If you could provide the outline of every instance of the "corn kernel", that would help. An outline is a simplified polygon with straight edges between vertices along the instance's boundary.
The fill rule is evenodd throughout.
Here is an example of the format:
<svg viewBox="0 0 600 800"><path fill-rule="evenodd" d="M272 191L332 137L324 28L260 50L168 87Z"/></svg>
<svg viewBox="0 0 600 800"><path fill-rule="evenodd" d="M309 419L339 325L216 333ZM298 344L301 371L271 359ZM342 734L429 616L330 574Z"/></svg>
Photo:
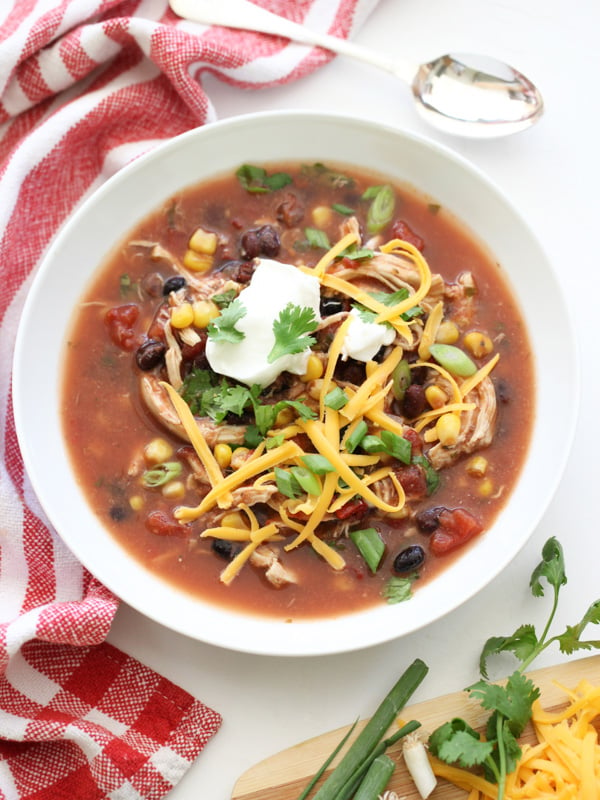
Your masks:
<svg viewBox="0 0 600 800"><path fill-rule="evenodd" d="M185 494L185 486L182 481L172 480L163 486L161 492L164 497L168 499L182 499Z"/></svg>
<svg viewBox="0 0 600 800"><path fill-rule="evenodd" d="M202 329L207 328L210 322L221 314L218 307L214 302L206 300L200 300L195 302L192 304L193 314L193 323L196 328Z"/></svg>
<svg viewBox="0 0 600 800"><path fill-rule="evenodd" d="M275 421L275 425L278 427L282 427L287 425L291 423L294 419L294 414L293 410L289 407L284 407L277 415Z"/></svg>
<svg viewBox="0 0 600 800"><path fill-rule="evenodd" d="M249 449L245 447L237 447L232 453L230 465L234 470L237 469L243 465L247 459L250 453Z"/></svg>
<svg viewBox="0 0 600 800"><path fill-rule="evenodd" d="M447 403L448 397L442 388L437 385L433 384L425 388L425 397L431 408L435 409L442 408Z"/></svg>
<svg viewBox="0 0 600 800"><path fill-rule="evenodd" d="M144 502L143 498L139 495L135 495L129 498L129 504L132 510L137 511L141 510L144 506Z"/></svg>
<svg viewBox="0 0 600 800"><path fill-rule="evenodd" d="M217 235L213 232L209 232L199 227L192 235L188 243L188 247L195 252L200 254L213 255L216 251L218 240Z"/></svg>
<svg viewBox="0 0 600 800"><path fill-rule="evenodd" d="M493 483L490 478L486 478L478 484L478 494L482 497L490 497L494 491L494 487Z"/></svg>
<svg viewBox="0 0 600 800"><path fill-rule="evenodd" d="M144 458L148 464L159 464L169 460L173 454L173 448L169 442L161 438L154 438L144 449Z"/></svg>
<svg viewBox="0 0 600 800"><path fill-rule="evenodd" d="M460 334L457 325L453 322L446 320L441 322L435 337L437 343L444 344L453 344L458 341Z"/></svg>
<svg viewBox="0 0 600 800"><path fill-rule="evenodd" d="M477 331L471 331L465 335L463 342L465 347L474 357L479 358L489 355L493 349L493 344L491 339L486 335Z"/></svg>
<svg viewBox="0 0 600 800"><path fill-rule="evenodd" d="M233 452L230 446L225 443L217 443L214 448L214 453L215 459L221 469L225 469L230 466Z"/></svg>
<svg viewBox="0 0 600 800"><path fill-rule="evenodd" d="M220 524L225 527L230 527L238 529L248 529L247 519L244 514L238 511L233 512L229 512L222 517Z"/></svg>
<svg viewBox="0 0 600 800"><path fill-rule="evenodd" d="M191 271L200 272L206 272L212 267L214 259L212 255L208 254L198 253L188 248L185 253L183 259L184 266Z"/></svg>
<svg viewBox="0 0 600 800"><path fill-rule="evenodd" d="M487 459L482 456L478 455L473 457L467 462L466 469L467 473L473 477L481 478L486 474L488 463Z"/></svg>
<svg viewBox="0 0 600 800"><path fill-rule="evenodd" d="M439 437L435 426L426 429L423 433L423 438L426 443L431 443L437 441Z"/></svg>
<svg viewBox="0 0 600 800"><path fill-rule="evenodd" d="M323 364L317 355L311 354L308 359L305 373L301 377L302 382L309 382L321 378L323 374Z"/></svg>
<svg viewBox="0 0 600 800"><path fill-rule="evenodd" d="M457 442L460 429L460 417L454 413L446 413L439 417L435 427L440 443L444 446L453 446Z"/></svg>
<svg viewBox="0 0 600 800"><path fill-rule="evenodd" d="M327 206L318 206L313 209L311 215L313 224L319 228L326 227L331 222L333 214L331 208Z"/></svg>
<svg viewBox="0 0 600 800"><path fill-rule="evenodd" d="M190 326L194 321L194 312L191 304L187 302L177 306L173 306L171 310L170 321L173 328L182 329Z"/></svg>

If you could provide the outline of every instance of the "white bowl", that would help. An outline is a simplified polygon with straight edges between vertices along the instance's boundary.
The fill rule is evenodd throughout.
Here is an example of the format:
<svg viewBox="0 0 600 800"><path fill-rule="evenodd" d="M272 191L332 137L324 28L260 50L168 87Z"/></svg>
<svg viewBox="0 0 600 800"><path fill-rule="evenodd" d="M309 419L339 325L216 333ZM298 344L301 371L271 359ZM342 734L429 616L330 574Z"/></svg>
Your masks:
<svg viewBox="0 0 600 800"><path fill-rule="evenodd" d="M128 604L163 625L197 639L236 650L271 655L318 655L359 649L407 634L441 617L477 593L512 560L534 530L551 499L564 468L574 429L578 397L578 370L573 337L559 285L544 252L508 199L478 170L450 150L413 135L361 119L319 113L287 112L249 115L215 123L177 137L124 168L83 204L61 231L42 264L27 299L17 339L14 369L14 404L18 436L29 477L48 518L77 558L101 581ZM537 391L535 418L529 454L514 492L492 528L431 582L417 589L410 602L379 607L333 619L287 622L243 615L204 603L160 579L127 554L93 514L77 484L61 434L60 379L65 333L71 314L93 271L132 227L177 190L248 163L288 160L335 161L389 174L391 179L410 183L448 208L487 244L506 273L526 318L535 359ZM560 436L556 436L556 420L561 422Z"/></svg>

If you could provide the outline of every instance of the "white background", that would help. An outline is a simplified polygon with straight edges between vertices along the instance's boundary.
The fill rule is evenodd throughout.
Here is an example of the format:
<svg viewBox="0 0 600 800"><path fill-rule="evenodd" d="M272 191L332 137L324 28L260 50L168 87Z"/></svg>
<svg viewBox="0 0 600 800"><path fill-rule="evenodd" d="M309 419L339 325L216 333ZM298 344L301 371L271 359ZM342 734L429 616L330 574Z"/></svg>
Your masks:
<svg viewBox="0 0 600 800"><path fill-rule="evenodd" d="M600 540L597 454L600 437L598 422L600 321L596 299L600 293L600 261L598 257L599 155L600 4L595 0L452 0L381 0L354 40L392 56L400 53L418 63L448 51L479 52L497 56L518 67L541 87L546 103L545 117L531 130L506 139L486 141L461 140L438 133L416 117L408 91L392 77L366 65L339 58L303 81L281 88L247 92L207 79L205 85L220 119L251 111L287 108L319 109L359 114L424 134L455 149L482 169L508 195L528 221L553 261L574 319L582 363L582 398L574 445L563 480L550 507L528 543L511 565L476 597L438 622L402 639L362 651L320 658L288 659L238 654L188 639L155 624L124 605L118 613L109 639L201 699L224 716L223 725L168 800L227 800L239 775L254 763L287 746L369 714L409 661L421 656L432 668L415 701L462 689L477 678L478 653L488 636L506 634L525 621L542 627L549 603L532 597L527 583L546 539L555 534L564 545L569 582L563 591L556 629L577 621L590 603L600 596ZM539 659L537 667L564 660L556 649ZM566 421L556 418L554 434L558 442ZM556 393L561 393L561 374L556 374ZM544 302L542 286L533 302Z"/></svg>

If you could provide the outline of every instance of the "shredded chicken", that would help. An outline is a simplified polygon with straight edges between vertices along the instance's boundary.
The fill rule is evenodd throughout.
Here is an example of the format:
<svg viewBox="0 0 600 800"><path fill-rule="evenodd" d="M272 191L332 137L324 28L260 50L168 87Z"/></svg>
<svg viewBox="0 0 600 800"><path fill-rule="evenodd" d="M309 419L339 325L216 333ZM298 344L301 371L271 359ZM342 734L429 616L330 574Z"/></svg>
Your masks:
<svg viewBox="0 0 600 800"><path fill-rule="evenodd" d="M297 578L290 570L283 566L279 558L279 555L276 549L267 545L260 545L252 554L249 559L252 565L259 568L265 569L265 576L270 583L278 589L290 583L297 583Z"/></svg>
<svg viewBox="0 0 600 800"><path fill-rule="evenodd" d="M431 448L427 455L434 469L439 470L446 467L455 461L460 456L474 452L489 445L493 439L497 412L497 403L495 389L491 380L488 376L466 396L465 402L475 402L475 408L470 411L464 411L461 415L461 428L458 440L455 445L448 447L438 443Z"/></svg>
<svg viewBox="0 0 600 800"><path fill-rule="evenodd" d="M158 378L149 374L144 374L140 380L140 386L141 396L146 407L159 423L172 433L184 441L188 441L188 437L182 424L170 401L166 392L160 385ZM243 444L246 433L246 427L242 425L217 424L208 417L195 417L197 426L211 448L218 443Z"/></svg>

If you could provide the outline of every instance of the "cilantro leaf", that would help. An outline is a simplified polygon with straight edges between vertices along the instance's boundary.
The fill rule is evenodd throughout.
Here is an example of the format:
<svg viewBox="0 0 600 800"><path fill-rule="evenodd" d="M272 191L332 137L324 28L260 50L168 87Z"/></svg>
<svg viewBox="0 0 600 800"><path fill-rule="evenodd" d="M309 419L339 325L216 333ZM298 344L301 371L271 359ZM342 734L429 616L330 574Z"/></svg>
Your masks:
<svg viewBox="0 0 600 800"><path fill-rule="evenodd" d="M275 338L275 343L267 358L268 363L272 363L282 356L300 353L315 343L316 339L308 334L314 331L318 325L314 310L309 307L301 307L290 302L280 313L278 317L273 323L273 331Z"/></svg>
<svg viewBox="0 0 600 800"><path fill-rule="evenodd" d="M505 685L491 684L481 680L471 686L467 690L472 698L478 700L483 708L496 712L505 717L513 736L520 736L531 715L531 709L533 702L540 696L540 690L534 685L532 681L517 670L508 679ZM493 731L488 724L488 739L495 734L495 725Z"/></svg>
<svg viewBox="0 0 600 800"><path fill-rule="evenodd" d="M236 175L242 187L246 189L249 193L267 193L281 188L293 182L289 174L282 172L278 172L270 174L262 167L244 164L236 171Z"/></svg>
<svg viewBox="0 0 600 800"><path fill-rule="evenodd" d="M245 338L245 333L236 329L235 324L246 315L247 311L243 304L238 298L231 302L223 309L221 314L212 320L207 327L207 333L209 338L214 341L219 342L237 343L241 341Z"/></svg>
<svg viewBox="0 0 600 800"><path fill-rule="evenodd" d="M482 650L480 658L480 670L481 674L484 678L488 678L487 665L487 660L490 655L497 654L504 652L511 652L522 661L530 656L538 642L534 627L531 625L521 625L511 636L492 637L487 640Z"/></svg>
<svg viewBox="0 0 600 800"><path fill-rule="evenodd" d="M540 597L544 595L544 589L540 580L543 576L556 592L567 583L565 571L564 557L562 548L556 537L551 537L545 544L542 550L542 560L533 571L530 582L532 594L536 597Z"/></svg>
<svg viewBox="0 0 600 800"><path fill-rule="evenodd" d="M429 739L429 746L432 753L442 760L448 763L458 763L463 769L483 764L490 757L494 747L491 742L481 741L479 734L462 719L455 718L450 722L446 723L435 731Z"/></svg>
<svg viewBox="0 0 600 800"><path fill-rule="evenodd" d="M389 604L395 604L409 600L412 596L412 585L419 575L415 573L411 575L403 577L394 576L387 581L382 590L382 595Z"/></svg>

